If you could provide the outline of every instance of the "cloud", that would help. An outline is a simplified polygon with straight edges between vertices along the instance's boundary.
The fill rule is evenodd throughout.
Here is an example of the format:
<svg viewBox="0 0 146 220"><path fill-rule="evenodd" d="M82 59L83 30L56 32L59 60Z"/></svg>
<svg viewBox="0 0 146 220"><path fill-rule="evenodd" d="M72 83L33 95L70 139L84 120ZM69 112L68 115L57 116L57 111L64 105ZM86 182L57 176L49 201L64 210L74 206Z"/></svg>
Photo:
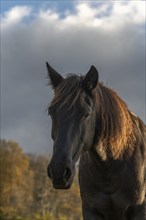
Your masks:
<svg viewBox="0 0 146 220"><path fill-rule="evenodd" d="M41 7L36 12L35 8L26 6L17 6L12 8L2 15L2 20L1 49L2 53L1 60L2 112L2 137L16 140L23 146L26 151L35 152L47 151L52 148L52 143L50 135L51 122L45 111L48 104L51 100L53 93L50 88L47 87L46 70L45 64L46 60L59 71L63 74L70 72L81 73L85 74L93 63L98 68L100 75L100 80L116 90L119 94L127 103L130 109L144 119L145 115L145 31L144 26L145 22L144 1L111 1L107 1L102 3L88 2L81 2L71 3L72 9L69 7L61 12L49 3L49 7Z"/></svg>
<svg viewBox="0 0 146 220"><path fill-rule="evenodd" d="M68 16L65 18L64 23L68 26L73 25L80 24L84 26L97 27L107 30L110 29L110 31L114 29L122 26L127 22L131 24L139 24L144 22L145 20L145 14L144 9L145 3L140 1L138 5L136 1L122 2L119 1L113 2L108 1L104 3L97 6L97 4L93 4L93 6L89 3L79 3L76 7L76 14Z"/></svg>
<svg viewBox="0 0 146 220"><path fill-rule="evenodd" d="M16 6L14 7L10 10L4 13L4 15L2 17L2 28L7 27L7 28L12 25L17 23L21 22L23 18L29 16L31 12L31 8L27 6Z"/></svg>

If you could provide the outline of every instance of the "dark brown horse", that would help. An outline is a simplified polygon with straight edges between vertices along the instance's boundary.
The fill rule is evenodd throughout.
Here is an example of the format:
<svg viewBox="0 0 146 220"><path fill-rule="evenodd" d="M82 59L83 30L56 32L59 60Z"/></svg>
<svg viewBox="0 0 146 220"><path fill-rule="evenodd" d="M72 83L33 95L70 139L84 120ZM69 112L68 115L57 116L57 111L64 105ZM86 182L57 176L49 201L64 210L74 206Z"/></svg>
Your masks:
<svg viewBox="0 0 146 220"><path fill-rule="evenodd" d="M49 113L52 119L52 137L54 141L53 155L50 163L48 167L48 175L52 181L53 185L56 189L67 189L71 187L75 171L75 164L80 156L79 173L79 179L82 202L83 216L83 220L146 220L146 154L146 127L142 121L137 116L130 112L125 103L114 91L106 87L98 81L98 71L93 65L85 76L71 74L64 78L58 73L47 63L48 75L54 90L55 95L49 107Z"/></svg>

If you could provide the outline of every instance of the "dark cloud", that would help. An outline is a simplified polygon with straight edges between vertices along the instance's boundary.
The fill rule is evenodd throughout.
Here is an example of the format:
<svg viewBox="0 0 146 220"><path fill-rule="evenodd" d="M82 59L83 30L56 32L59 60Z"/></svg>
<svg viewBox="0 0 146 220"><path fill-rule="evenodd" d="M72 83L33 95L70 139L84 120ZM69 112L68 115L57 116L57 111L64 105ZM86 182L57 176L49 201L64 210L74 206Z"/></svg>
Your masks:
<svg viewBox="0 0 146 220"><path fill-rule="evenodd" d="M2 53L1 62L2 98L1 102L2 106L2 138L13 139L19 142L26 151L33 152L43 152L52 149L52 143L50 133L51 122L46 111L48 104L51 100L53 93L47 85L45 61L47 61L62 74L70 72L81 73L85 74L93 63L98 68L100 75L100 80L105 82L109 86L115 89L126 102L131 110L145 120L145 31L143 26L141 25L143 20L139 22L139 14L136 16L137 20L128 22L126 15L124 21L118 25L115 16L110 24L115 21L115 26L106 29L107 21L104 17L99 19L103 21L103 26L90 25L96 21L96 12L94 17L88 19L92 21L88 25L83 15L80 15L82 11L80 5L80 10L68 21L70 14L66 17L62 18L52 12L43 11L37 14L33 20L25 22L21 19L11 22L8 16L3 20L1 45ZM79 16L83 17L79 23L74 23ZM96 9L84 4L85 5L91 10ZM110 20L113 14L108 14ZM27 9L23 15L27 14Z"/></svg>

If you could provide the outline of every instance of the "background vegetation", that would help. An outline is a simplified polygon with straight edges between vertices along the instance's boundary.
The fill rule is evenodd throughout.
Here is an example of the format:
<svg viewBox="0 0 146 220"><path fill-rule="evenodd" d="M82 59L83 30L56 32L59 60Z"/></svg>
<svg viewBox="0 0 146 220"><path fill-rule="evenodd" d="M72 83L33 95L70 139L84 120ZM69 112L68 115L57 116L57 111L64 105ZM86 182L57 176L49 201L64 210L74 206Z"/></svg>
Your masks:
<svg viewBox="0 0 146 220"><path fill-rule="evenodd" d="M57 190L53 189L51 182L47 176L47 166L49 162L49 155L38 155L40 156L25 154L19 144L14 142L10 141L1 140L0 161L0 219L3 220L63 220L81 220L81 204L78 184L76 175L71 190Z"/></svg>

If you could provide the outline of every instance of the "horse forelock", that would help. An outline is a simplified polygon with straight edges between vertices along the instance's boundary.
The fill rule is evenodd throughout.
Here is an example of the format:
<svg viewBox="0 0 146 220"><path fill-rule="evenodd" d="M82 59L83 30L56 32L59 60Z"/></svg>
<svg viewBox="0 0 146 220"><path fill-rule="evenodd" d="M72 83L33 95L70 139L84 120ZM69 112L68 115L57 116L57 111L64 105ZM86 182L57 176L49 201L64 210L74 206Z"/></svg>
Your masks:
<svg viewBox="0 0 146 220"><path fill-rule="evenodd" d="M51 105L55 105L55 104L59 103L58 107L60 110L63 106L65 109L66 110L68 110L74 106L74 105L79 98L81 94L82 90L82 84L83 76L80 75L80 76L73 74L68 74L67 78L57 87L55 91L55 95L52 101Z"/></svg>

